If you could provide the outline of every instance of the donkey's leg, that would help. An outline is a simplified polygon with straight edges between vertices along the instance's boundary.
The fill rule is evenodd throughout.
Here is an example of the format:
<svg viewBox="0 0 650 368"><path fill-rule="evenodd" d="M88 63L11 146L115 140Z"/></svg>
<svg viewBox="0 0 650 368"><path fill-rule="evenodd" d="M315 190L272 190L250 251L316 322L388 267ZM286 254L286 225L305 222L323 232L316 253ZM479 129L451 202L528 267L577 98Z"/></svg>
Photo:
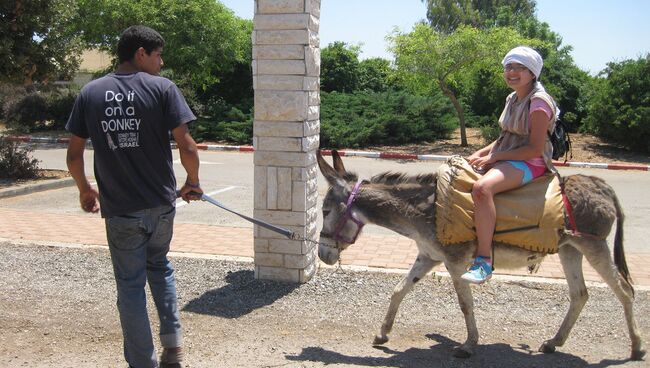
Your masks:
<svg viewBox="0 0 650 368"><path fill-rule="evenodd" d="M544 342L539 349L540 352L549 353L555 352L556 346L562 346L565 342L567 338L588 299L588 293L583 276L582 263L582 253L570 245L564 245L559 248L559 256L565 275L568 284L570 296L570 305L566 315L559 329L553 338Z"/></svg>
<svg viewBox="0 0 650 368"><path fill-rule="evenodd" d="M461 358L467 358L471 356L474 348L478 344L479 335L475 320L473 299L469 283L461 279L462 274L466 273L466 267L464 263L445 263L447 269L451 276L457 295L460 307L465 319L467 334L467 338L465 342L454 350L453 356Z"/></svg>
<svg viewBox="0 0 650 368"><path fill-rule="evenodd" d="M591 265L598 273L612 290L623 306L631 342L631 360L641 360L646 354L640 334L634 317L633 304L634 297L632 288L624 279L620 274L612 260L609 249L605 240L591 240L581 239L579 248L583 253Z"/></svg>
<svg viewBox="0 0 650 368"><path fill-rule="evenodd" d="M433 260L423 254L419 254L409 272L395 287L392 295L389 307L381 327L379 334L375 336L373 343L377 345L384 344L389 340L388 335L392 329L395 317L400 304L405 296L419 280L423 278L433 267L442 262Z"/></svg>

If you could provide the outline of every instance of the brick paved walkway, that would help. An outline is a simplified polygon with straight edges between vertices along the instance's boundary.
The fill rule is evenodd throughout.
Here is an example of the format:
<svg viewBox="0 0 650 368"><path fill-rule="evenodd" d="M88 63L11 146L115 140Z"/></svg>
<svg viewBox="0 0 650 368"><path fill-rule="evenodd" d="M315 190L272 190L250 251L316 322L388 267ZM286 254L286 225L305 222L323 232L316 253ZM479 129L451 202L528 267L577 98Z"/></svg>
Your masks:
<svg viewBox="0 0 650 368"><path fill-rule="evenodd" d="M97 215L84 214L74 215L56 214L0 208L0 238L92 245L106 245L103 220ZM172 251L253 258L253 239L252 228L241 228L183 223L175 223L174 237L171 247ZM417 248L412 240L399 236L380 236L367 234L361 236L358 241L343 254L342 264L375 268L408 269L417 255ZM635 284L648 287L650 283L650 268L641 262L650 257L650 253L627 253L627 262ZM563 272L557 255L547 257L534 277L563 278ZM585 280L603 282L594 270L585 262L584 267ZM498 270L496 274L527 275L526 269L513 271ZM444 266L439 266L435 271L445 271Z"/></svg>

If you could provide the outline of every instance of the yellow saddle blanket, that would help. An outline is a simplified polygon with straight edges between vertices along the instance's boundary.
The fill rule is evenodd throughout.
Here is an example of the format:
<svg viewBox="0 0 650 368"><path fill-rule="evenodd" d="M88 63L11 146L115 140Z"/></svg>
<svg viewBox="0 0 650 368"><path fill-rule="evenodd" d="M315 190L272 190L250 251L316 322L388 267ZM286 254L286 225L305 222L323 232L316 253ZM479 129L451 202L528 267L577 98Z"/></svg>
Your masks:
<svg viewBox="0 0 650 368"><path fill-rule="evenodd" d="M494 241L510 244L529 250L552 254L557 252L560 233L564 226L563 204L558 177L550 174L539 177L519 188L495 195L497 217ZM459 156L453 156L439 168L438 173L436 201L436 234L440 242L444 245L470 241L476 239L473 219L474 215L474 206L471 194L473 184L482 176L475 172L466 160Z"/></svg>

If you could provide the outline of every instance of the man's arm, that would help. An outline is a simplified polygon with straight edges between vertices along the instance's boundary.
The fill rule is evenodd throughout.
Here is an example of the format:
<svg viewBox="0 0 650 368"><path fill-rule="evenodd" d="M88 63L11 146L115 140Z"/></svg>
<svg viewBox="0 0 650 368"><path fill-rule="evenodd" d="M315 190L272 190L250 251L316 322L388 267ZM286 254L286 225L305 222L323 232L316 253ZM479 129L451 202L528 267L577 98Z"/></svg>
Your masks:
<svg viewBox="0 0 650 368"><path fill-rule="evenodd" d="M68 146L66 160L69 171L75 181L79 191L79 197L81 208L85 211L95 213L99 211L98 193L90 184L85 175L84 162L84 158L83 156L86 143L86 139L75 135L71 135Z"/></svg>
<svg viewBox="0 0 650 368"><path fill-rule="evenodd" d="M180 191L182 199L188 202L191 200L199 200L200 197L190 194L191 192L196 193L203 193L199 180L199 162L198 150L195 142L191 136L186 123L181 125L172 130L173 137L177 144L180 156L181 163L185 169L187 174L187 178Z"/></svg>

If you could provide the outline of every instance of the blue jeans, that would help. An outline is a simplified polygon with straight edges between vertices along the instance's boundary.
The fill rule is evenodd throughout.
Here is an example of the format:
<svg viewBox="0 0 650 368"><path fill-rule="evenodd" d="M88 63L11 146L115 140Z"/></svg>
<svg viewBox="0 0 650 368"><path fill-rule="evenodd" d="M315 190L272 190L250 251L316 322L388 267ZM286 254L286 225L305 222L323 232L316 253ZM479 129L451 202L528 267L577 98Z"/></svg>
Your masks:
<svg viewBox="0 0 650 368"><path fill-rule="evenodd" d="M117 288L117 305L123 332L125 360L134 368L149 368L158 366L147 310L145 290L147 280L160 320L160 340L163 347L180 347L182 342L182 333L177 305L176 284L173 268L167 257L172 236L175 211L174 206L162 206L104 219Z"/></svg>

